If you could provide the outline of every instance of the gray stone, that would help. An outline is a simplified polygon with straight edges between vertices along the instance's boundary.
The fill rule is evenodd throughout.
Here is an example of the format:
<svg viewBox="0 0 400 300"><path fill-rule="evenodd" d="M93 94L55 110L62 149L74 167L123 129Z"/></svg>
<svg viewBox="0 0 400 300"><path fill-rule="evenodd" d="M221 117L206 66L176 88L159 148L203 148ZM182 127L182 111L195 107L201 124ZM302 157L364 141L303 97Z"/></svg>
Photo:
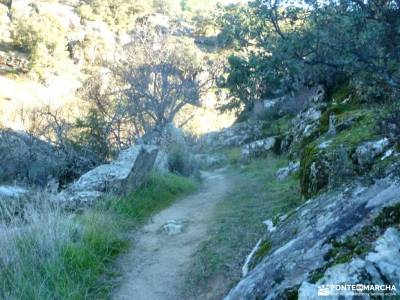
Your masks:
<svg viewBox="0 0 400 300"><path fill-rule="evenodd" d="M27 194L28 192L28 190L22 187L18 186L0 186L0 200L9 199L17 199Z"/></svg>
<svg viewBox="0 0 400 300"><path fill-rule="evenodd" d="M250 268L250 263L252 262L254 255L258 250L261 244L262 240L263 239L259 239L259 240L255 246L254 246L252 250L246 258L244 264L242 268L242 277L243 277L247 276L248 273Z"/></svg>
<svg viewBox="0 0 400 300"><path fill-rule="evenodd" d="M215 167L219 167L224 164L228 162L228 157L227 159L226 155L220 154L195 154L194 156L194 160L198 168L203 169L205 169Z"/></svg>
<svg viewBox="0 0 400 300"><path fill-rule="evenodd" d="M290 140L290 152L296 151L298 147L302 144L305 139L309 139L311 137L318 136L320 133L319 129L320 127L320 119L322 114L323 104L316 104L303 111L300 113L292 120L291 124L291 128L286 138Z"/></svg>
<svg viewBox="0 0 400 300"><path fill-rule="evenodd" d="M395 152L394 149L390 149L388 150L387 150L381 158L381 160L384 160L392 156L394 153Z"/></svg>
<svg viewBox="0 0 400 300"><path fill-rule="evenodd" d="M182 233L184 228L184 224L182 221L172 220L162 226L162 230L169 235L175 235L180 234Z"/></svg>
<svg viewBox="0 0 400 300"><path fill-rule="evenodd" d="M276 229L272 220L268 219L269 220L263 221L263 224L265 224L267 228L267 231L270 232L274 232Z"/></svg>
<svg viewBox="0 0 400 300"><path fill-rule="evenodd" d="M200 138L198 144L201 149L200 150L216 149L233 146L241 146L252 141L259 139L262 135L262 128L263 122L257 121L250 121L248 122L237 123L227 128L217 132L211 132L204 135Z"/></svg>
<svg viewBox="0 0 400 300"><path fill-rule="evenodd" d="M394 228L389 228L385 231L384 235L377 240L375 248L375 251L368 254L365 259L367 262L371 262L379 271L385 279L394 284L399 288L400 286L400 231Z"/></svg>
<svg viewBox="0 0 400 300"><path fill-rule="evenodd" d="M158 150L156 146L133 146L128 149L121 152L118 159L109 164L101 165L81 176L78 180L56 196L53 200L62 205L64 208L72 210L83 208L92 205L98 199L106 194L121 195L125 195L135 190L147 179L149 174L153 168L156 158Z"/></svg>
<svg viewBox="0 0 400 300"><path fill-rule="evenodd" d="M266 99L261 101L255 102L249 116L250 118L258 120L263 120L266 118L278 118L287 114L291 114L294 115L299 113L311 105L322 102L325 98L326 93L324 87L321 85L317 86L311 87L302 87L295 93L288 95L271 99Z"/></svg>
<svg viewBox="0 0 400 300"><path fill-rule="evenodd" d="M77 177L86 172L95 166L97 162L95 159L89 156L85 157L76 152L65 152L64 149L60 149L49 143L22 131L0 130L0 181L7 182L11 182L15 180L28 184L32 184L45 187L50 180L55 179L58 181L62 180L67 181L68 177Z"/></svg>
<svg viewBox="0 0 400 300"><path fill-rule="evenodd" d="M265 153L274 149L276 145L277 141L277 137L270 137L261 140L257 140L248 144L244 145L241 152L242 158L245 161L251 158L257 157Z"/></svg>
<svg viewBox="0 0 400 300"><path fill-rule="evenodd" d="M276 176L278 180L283 180L285 179L292 174L299 171L300 166L300 162L298 161L296 162L290 162L288 166L283 168L281 168L276 172Z"/></svg>
<svg viewBox="0 0 400 300"><path fill-rule="evenodd" d="M178 172L183 175L188 176L195 172L194 159L185 138L183 131L172 123L168 123L164 128L157 128L140 139L140 143L147 145L155 145L160 149L157 157L155 166L159 171L163 172L167 171Z"/></svg>
<svg viewBox="0 0 400 300"><path fill-rule="evenodd" d="M337 118L335 114L331 114L329 117L329 128L327 133L329 136L333 136L336 135L336 128L337 122Z"/></svg>
<svg viewBox="0 0 400 300"><path fill-rule="evenodd" d="M389 140L385 138L378 140L374 141L366 142L356 148L356 155L357 161L359 165L361 168L365 168L371 165L376 157L384 153L384 152L388 147L390 144Z"/></svg>

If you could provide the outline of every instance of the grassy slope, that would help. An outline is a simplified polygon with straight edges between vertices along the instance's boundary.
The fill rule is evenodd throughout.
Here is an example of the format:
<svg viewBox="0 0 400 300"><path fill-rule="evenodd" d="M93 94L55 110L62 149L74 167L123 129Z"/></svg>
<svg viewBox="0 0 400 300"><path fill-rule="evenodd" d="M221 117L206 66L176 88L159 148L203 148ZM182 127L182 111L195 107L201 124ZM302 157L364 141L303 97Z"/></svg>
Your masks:
<svg viewBox="0 0 400 300"><path fill-rule="evenodd" d="M13 264L8 265L0 259L0 298L18 299L105 299L112 287L109 280L108 267L115 257L130 245L126 233L129 230L143 224L150 216L168 206L181 195L195 190L196 184L188 179L172 174L159 175L155 174L140 190L123 199L109 199L102 205L80 215L69 218L64 215L59 215L54 223L49 224L51 228L44 228L41 222L9 242L14 242L18 257ZM43 240L47 242L51 239L50 246L42 245Z"/></svg>
<svg viewBox="0 0 400 300"><path fill-rule="evenodd" d="M284 181L278 181L275 176L277 169L287 165L287 158L270 155L269 157L255 160L244 168L237 167L231 170L231 176L235 177L236 183L235 187L224 201L217 205L217 211L215 221L210 227L209 239L203 243L200 250L196 253L186 285L186 293L188 298L193 297L197 299L221 299L224 295L240 277L241 267L245 258L260 237L265 231L265 225L261 222L287 211L299 205L301 201L298 185L298 179L293 176Z"/></svg>

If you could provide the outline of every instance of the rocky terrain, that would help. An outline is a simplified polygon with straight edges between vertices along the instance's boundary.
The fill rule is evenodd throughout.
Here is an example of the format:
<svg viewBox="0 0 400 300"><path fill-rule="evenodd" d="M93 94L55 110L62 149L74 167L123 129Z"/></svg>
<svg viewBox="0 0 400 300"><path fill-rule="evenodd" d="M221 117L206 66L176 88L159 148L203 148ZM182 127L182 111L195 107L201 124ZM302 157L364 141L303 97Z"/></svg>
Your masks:
<svg viewBox="0 0 400 300"><path fill-rule="evenodd" d="M0 241L0 299L129 299L133 293L139 299L224 299L229 300L274 299L318 299L323 294L332 299L384 298L400 294L400 121L398 103L398 55L389 38L378 43L385 59L369 55L369 43L363 40L352 50L353 37L399 36L395 29L400 4L391 3L374 15L374 6L359 16L350 15L343 26L366 16L365 22L385 20L375 32L355 34L341 45L321 51L332 61L318 61L318 53L310 59L295 47L319 34L300 35L298 8L287 14L274 14L275 5L265 15L272 17L271 27L248 34L262 21L256 22L238 38L239 27L247 24L239 17L246 5L228 6L215 24L200 9L184 11L185 1L180 2L181 14L172 13L176 7L140 1L129 2L0 0ZM362 12L371 1L356 1L343 9L322 11L323 15ZM365 285L393 287L378 294L365 293ZM227 121L224 111L236 112L236 122ZM339 28L337 32L324 34L336 38L348 31ZM335 291L338 285L356 286L353 290ZM282 32L276 18L287 18ZM249 15L254 16L258 4L256 0ZM331 51L348 51L342 57ZM269 40L270 29L278 32ZM330 44L318 41L318 48ZM259 4L261 13L268 6ZM289 26L294 34L286 36ZM237 56L224 53L229 49ZM352 27L367 27L357 23Z"/></svg>
<svg viewBox="0 0 400 300"><path fill-rule="evenodd" d="M376 284L399 285L399 226L399 209L398 152L388 137L377 134L371 124L375 121L363 107L336 112L337 104L327 97L311 97L289 122L285 131L271 132L268 120L250 121L236 125L222 132L205 135L203 144L216 148L230 146L239 146L241 150L241 162L245 163L269 152L290 156L292 160L287 167L278 170L276 177L282 181L293 174L300 177L300 188L305 200L304 204L294 210L265 221L266 230L245 261L243 277L224 299L319 299L317 291L320 286L331 284ZM219 159L223 162L226 157L211 156L207 160L213 162ZM265 111L271 110L275 106L264 106ZM350 290L340 295L355 295Z"/></svg>

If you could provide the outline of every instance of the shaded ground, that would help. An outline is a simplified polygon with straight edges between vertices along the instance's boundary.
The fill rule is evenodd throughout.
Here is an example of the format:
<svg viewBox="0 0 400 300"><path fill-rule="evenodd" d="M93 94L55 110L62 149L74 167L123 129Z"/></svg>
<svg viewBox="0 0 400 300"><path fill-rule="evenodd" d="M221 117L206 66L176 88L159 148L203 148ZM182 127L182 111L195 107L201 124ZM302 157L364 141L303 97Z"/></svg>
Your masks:
<svg viewBox="0 0 400 300"><path fill-rule="evenodd" d="M202 185L198 192L184 198L156 215L139 231L134 235L135 247L131 252L121 257L119 263L122 269L121 285L112 293L113 299L158 300L181 299L180 294L193 256L202 242L206 240L209 229L214 213L216 204L225 199L232 186L231 180L224 175L224 169L215 171L202 173L203 180ZM178 224L183 224L183 232L175 234L168 234L162 227L174 220Z"/></svg>

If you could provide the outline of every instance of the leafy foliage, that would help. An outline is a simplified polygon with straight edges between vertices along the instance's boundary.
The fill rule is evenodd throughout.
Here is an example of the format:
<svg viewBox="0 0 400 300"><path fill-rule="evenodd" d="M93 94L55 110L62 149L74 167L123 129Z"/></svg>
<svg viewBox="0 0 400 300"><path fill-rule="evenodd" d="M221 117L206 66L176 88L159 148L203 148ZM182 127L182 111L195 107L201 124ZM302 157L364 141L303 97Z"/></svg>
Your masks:
<svg viewBox="0 0 400 300"><path fill-rule="evenodd" d="M303 85L324 84L329 87L346 78L351 80L351 84L367 102L388 99L395 99L399 95L400 81L399 65L400 59L398 51L400 36L398 29L400 25L400 6L398 1L363 1L353 0L320 2L316 1L255 0L250 2L246 6L238 5L229 8L222 14L220 22L221 29L221 38L227 41L226 46L235 51L234 56L229 59L226 72L220 81L220 86L229 89L230 103L221 107L222 111L238 109L240 105L248 106L257 100L295 90Z"/></svg>
<svg viewBox="0 0 400 300"><path fill-rule="evenodd" d="M28 53L30 64L30 68L41 77L43 77L46 70L52 70L62 67L61 63L67 59L68 55L66 49L66 43L65 32L57 20L57 19L50 15L45 14L31 13L28 18L24 15L16 15L13 19L13 29L12 33L13 37L13 42L16 47Z"/></svg>
<svg viewBox="0 0 400 300"><path fill-rule="evenodd" d="M150 6L148 2L143 0L131 0L127 1L119 0L87 0L77 8L78 14L83 18L89 20L101 20L114 27L119 28L126 28L132 24L132 17L136 14L149 10Z"/></svg>

